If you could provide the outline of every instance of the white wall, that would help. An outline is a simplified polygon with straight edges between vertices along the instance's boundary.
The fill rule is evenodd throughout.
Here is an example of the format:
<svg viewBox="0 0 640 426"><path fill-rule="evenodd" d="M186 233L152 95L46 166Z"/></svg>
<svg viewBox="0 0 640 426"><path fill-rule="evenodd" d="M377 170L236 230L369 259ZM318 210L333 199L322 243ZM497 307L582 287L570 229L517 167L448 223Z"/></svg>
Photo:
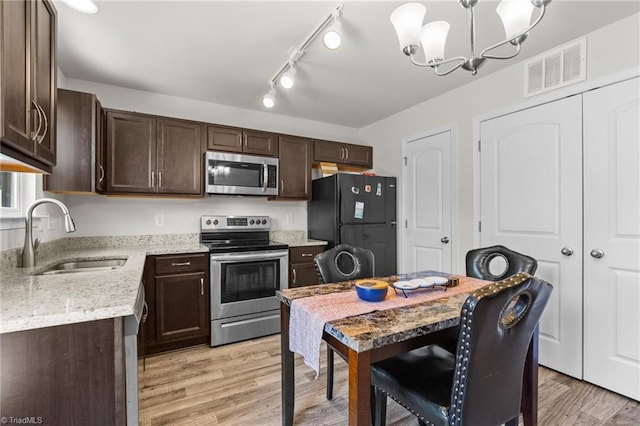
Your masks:
<svg viewBox="0 0 640 426"><path fill-rule="evenodd" d="M473 247L474 227L473 214L474 210L474 179L473 161L475 150L473 123L474 117L510 107L523 102L524 84L524 63L520 62L496 73L481 77L464 86L360 129L360 138L374 148L374 166L379 173L398 176L401 188L402 164L402 141L435 129L451 126L455 127L457 156L454 195L456 200L454 230L454 271L464 273L464 254ZM640 67L640 14L636 14L587 35L587 79L592 81L619 72ZM403 245L402 231L399 230L399 250ZM403 219L403 210L400 204L398 218Z"/></svg>

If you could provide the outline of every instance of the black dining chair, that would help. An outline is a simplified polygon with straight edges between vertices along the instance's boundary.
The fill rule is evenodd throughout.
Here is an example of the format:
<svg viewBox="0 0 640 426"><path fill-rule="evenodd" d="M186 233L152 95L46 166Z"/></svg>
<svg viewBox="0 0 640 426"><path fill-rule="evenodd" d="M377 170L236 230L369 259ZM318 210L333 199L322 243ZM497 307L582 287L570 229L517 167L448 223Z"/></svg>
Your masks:
<svg viewBox="0 0 640 426"><path fill-rule="evenodd" d="M523 375L526 356L532 336L553 289L550 284L526 273L521 273L499 282L488 285L474 292L466 299L461 312L456 352L452 353L436 345L429 345L374 364L371 370L372 392L372 413L375 426L385 426L387 395L416 415L421 425L476 425L497 426L505 423L509 426L517 426L520 409Z"/></svg>
<svg viewBox="0 0 640 426"><path fill-rule="evenodd" d="M537 260L529 256L512 250L502 245L495 245L476 249L468 251L466 257L466 275L475 278L492 281L499 281L520 272L526 272L533 275L537 268ZM492 262L501 260L505 264L504 268L501 272L497 272L492 271Z"/></svg>
<svg viewBox="0 0 640 426"><path fill-rule="evenodd" d="M367 249L355 247L345 244L341 244L315 256L314 263L320 278L321 283L332 283L364 278L369 278L374 276L375 268L375 261L373 252ZM333 397L334 354L334 352L331 347L327 345L327 389L326 398L330 401Z"/></svg>

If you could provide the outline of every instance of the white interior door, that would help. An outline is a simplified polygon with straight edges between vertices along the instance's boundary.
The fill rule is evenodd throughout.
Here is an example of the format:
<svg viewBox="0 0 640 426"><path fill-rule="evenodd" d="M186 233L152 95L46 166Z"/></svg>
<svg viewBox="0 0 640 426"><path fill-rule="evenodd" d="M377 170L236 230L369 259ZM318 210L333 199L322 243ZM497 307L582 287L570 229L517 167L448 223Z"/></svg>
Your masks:
<svg viewBox="0 0 640 426"><path fill-rule="evenodd" d="M584 255L584 379L640 401L640 151L639 100L640 86L638 78L589 92L584 95L584 153L585 167L584 186L585 190L584 201L585 240Z"/></svg>
<svg viewBox="0 0 640 426"><path fill-rule="evenodd" d="M536 275L550 282L555 287L540 323L540 363L577 378L582 378L582 125L581 96L574 96L490 120L481 123L480 183L481 225L480 241L482 246L501 244L536 258L538 262Z"/></svg>
<svg viewBox="0 0 640 426"><path fill-rule="evenodd" d="M403 263L405 271L433 270L447 272L452 271L452 218L452 168L451 159L452 131L447 131L412 141L406 144L406 161L403 173L404 190L403 205L405 216Z"/></svg>

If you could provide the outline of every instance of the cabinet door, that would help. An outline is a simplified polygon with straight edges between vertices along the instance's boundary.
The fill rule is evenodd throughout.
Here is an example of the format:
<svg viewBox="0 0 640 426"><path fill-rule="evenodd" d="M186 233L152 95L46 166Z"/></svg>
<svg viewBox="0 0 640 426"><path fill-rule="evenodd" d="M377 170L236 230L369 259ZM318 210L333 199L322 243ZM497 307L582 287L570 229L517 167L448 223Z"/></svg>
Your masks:
<svg viewBox="0 0 640 426"><path fill-rule="evenodd" d="M319 284L320 280L316 269L314 263L300 263L296 264L290 264L290 271L291 273L289 282L290 282L289 288L293 288L300 287L311 285Z"/></svg>
<svg viewBox="0 0 640 426"><path fill-rule="evenodd" d="M355 145L351 144L344 144L343 147L345 155L343 163L356 166L362 166L368 168L372 168L372 147L368 146Z"/></svg>
<svg viewBox="0 0 640 426"><path fill-rule="evenodd" d="M342 144L334 142L328 141L318 140L314 140L314 151L313 160L316 162L328 162L339 163L343 162L344 152Z"/></svg>
<svg viewBox="0 0 640 426"><path fill-rule="evenodd" d="M30 91L31 79L29 54L31 3L24 1L3 1L0 5L2 24L2 60L1 64L2 94L2 142L22 152L29 154L34 154L34 142L31 138L34 127L38 120L36 110L32 104Z"/></svg>
<svg viewBox="0 0 640 426"><path fill-rule="evenodd" d="M115 112L107 112L107 127L106 131L107 137L107 193L150 193L155 192L156 184L155 168L156 164L156 120L150 117L134 114Z"/></svg>
<svg viewBox="0 0 640 426"><path fill-rule="evenodd" d="M312 153L313 146L312 141L304 138L289 136L279 136L279 145L279 198L305 199L307 200L311 199L311 183Z"/></svg>
<svg viewBox="0 0 640 426"><path fill-rule="evenodd" d="M96 136L96 100L94 95L86 93L60 89L57 95L58 130L57 135L57 163L51 174L44 176L44 190L52 192L67 192L90 193L94 191L94 165L95 159L94 155Z"/></svg>
<svg viewBox="0 0 640 426"><path fill-rule="evenodd" d="M156 276L155 282L156 298L156 337L158 342L167 342L187 338L207 335L209 331L210 320L207 315L206 306L207 292L205 280L206 276L204 272L197 273L163 276Z"/></svg>
<svg viewBox="0 0 640 426"><path fill-rule="evenodd" d="M32 58L34 66L32 70L34 84L32 96L42 112L43 128L36 138L35 158L44 163L53 166L56 162L56 81L55 56L56 48L55 44L56 38L56 13L52 3L47 0L33 2L34 8L32 34Z"/></svg>
<svg viewBox="0 0 640 426"><path fill-rule="evenodd" d="M202 125L186 121L159 119L158 124L157 179L158 193L187 194L201 195L201 174L203 161L201 145Z"/></svg>
<svg viewBox="0 0 640 426"><path fill-rule="evenodd" d="M242 152L242 129L223 127L211 126L207 126L207 149L210 150L237 152Z"/></svg>
<svg viewBox="0 0 640 426"><path fill-rule="evenodd" d="M262 155L274 157L278 155L277 139L277 135L272 133L249 130L243 130L243 153Z"/></svg>
<svg viewBox="0 0 640 426"><path fill-rule="evenodd" d="M95 190L100 193L106 191L106 175L105 154L106 146L105 148L106 137L105 133L106 121L106 114L100 102L95 98L95 118L96 122L95 127L96 128L95 137Z"/></svg>

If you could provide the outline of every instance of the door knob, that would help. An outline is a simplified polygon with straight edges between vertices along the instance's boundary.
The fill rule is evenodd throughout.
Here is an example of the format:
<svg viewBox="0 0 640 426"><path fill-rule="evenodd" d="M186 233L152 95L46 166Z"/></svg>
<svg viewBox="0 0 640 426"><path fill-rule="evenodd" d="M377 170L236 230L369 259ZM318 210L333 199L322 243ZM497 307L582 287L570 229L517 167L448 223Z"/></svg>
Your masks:
<svg viewBox="0 0 640 426"><path fill-rule="evenodd" d="M598 259L603 258L605 254L603 250L601 249L592 249L590 253L591 256Z"/></svg>
<svg viewBox="0 0 640 426"><path fill-rule="evenodd" d="M574 252L574 250L570 247L564 247L561 249L561 253L566 256L571 256Z"/></svg>
<svg viewBox="0 0 640 426"><path fill-rule="evenodd" d="M441 240L440 241L445 244L449 243L449 241L450 241L448 237L444 236L446 237L441 238Z"/></svg>

